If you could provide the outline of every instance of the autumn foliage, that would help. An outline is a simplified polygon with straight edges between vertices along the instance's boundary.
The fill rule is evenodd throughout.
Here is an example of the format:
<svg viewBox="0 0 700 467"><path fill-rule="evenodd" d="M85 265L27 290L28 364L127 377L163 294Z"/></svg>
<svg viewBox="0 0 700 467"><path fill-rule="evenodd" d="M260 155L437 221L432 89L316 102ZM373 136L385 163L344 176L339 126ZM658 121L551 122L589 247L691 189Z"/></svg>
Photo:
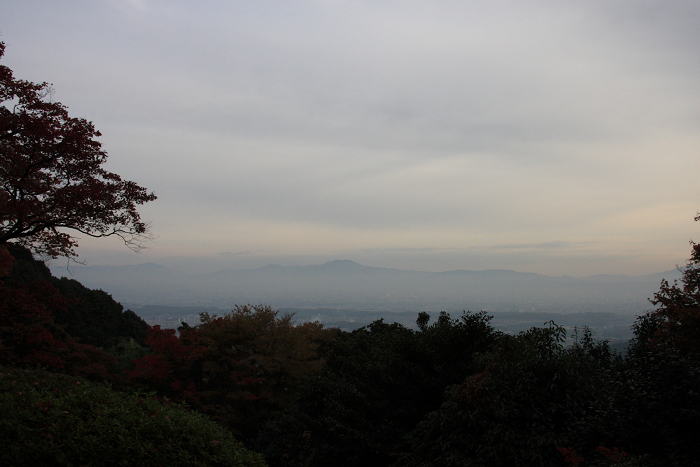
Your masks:
<svg viewBox="0 0 700 467"><path fill-rule="evenodd" d="M116 359L102 350L92 346L78 343L59 325L53 320L53 314L67 306L66 300L48 281L10 284L0 283L0 364L32 367L37 365L72 374L100 380L109 379L109 369Z"/></svg>
<svg viewBox="0 0 700 467"><path fill-rule="evenodd" d="M66 106L51 100L51 86L47 83L37 83L16 79L8 67L0 66L0 247L12 240L28 247L39 254L55 257L60 255L74 257L77 240L63 229L70 229L92 237L119 236L132 248L139 248L141 242L148 237L148 226L140 218L137 206L157 198L134 182L122 180L120 176L102 168L108 156L97 139L101 134L86 119L69 117ZM5 44L0 42L0 57L4 55ZM2 255L0 251L0 269L4 268Z"/></svg>
<svg viewBox="0 0 700 467"><path fill-rule="evenodd" d="M39 365L53 370L100 380L109 380L116 383L123 378L114 369L115 358L106 351L117 342L137 338L142 327L147 327L146 323L131 312L126 312L104 292L89 290L77 282L53 277L44 263L33 258L32 253L20 246L10 244L7 250L10 258L7 274L0 276L0 364L30 367Z"/></svg>
<svg viewBox="0 0 700 467"><path fill-rule="evenodd" d="M260 305L236 306L231 313L221 316L201 315L202 323L195 328L183 327L177 337L174 330L155 326L149 329L146 341L154 353L135 361L135 369L127 372L128 377L135 383L154 389L171 398L184 401L245 437L253 436L261 423L288 406L298 386L322 367L324 350L336 334L336 330L323 328L319 323L294 324L292 315L283 315L267 306Z"/></svg>

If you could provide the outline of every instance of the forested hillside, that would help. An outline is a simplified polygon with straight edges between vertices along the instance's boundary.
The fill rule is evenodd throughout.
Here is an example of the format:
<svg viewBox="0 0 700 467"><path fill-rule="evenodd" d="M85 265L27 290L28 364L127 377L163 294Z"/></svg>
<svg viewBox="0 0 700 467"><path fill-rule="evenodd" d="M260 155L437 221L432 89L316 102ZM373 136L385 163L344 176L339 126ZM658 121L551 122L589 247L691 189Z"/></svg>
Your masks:
<svg viewBox="0 0 700 467"><path fill-rule="evenodd" d="M700 433L700 368L698 322L700 248L696 245L679 284L664 283L653 299L658 308L638 318L626 356L619 355L585 329L578 330L573 347L563 345L567 330L553 322L511 336L494 329L486 312L456 315L419 313L416 329L380 320L350 333L312 323L301 323L266 306L241 306L222 316L201 315L202 323L194 328L183 324L178 333L151 326L142 337L143 323L99 291L89 291L76 283L54 278L25 249L9 247L15 258L0 286L2 297L2 365L28 370L41 366L55 373L81 375L97 381L111 381L115 388L153 392L163 401L184 402L264 456L269 466L367 465L371 466L556 465L692 465L699 454L696 440ZM18 404L12 384L4 383L3 404ZM37 399L37 408L61 405L54 399ZM116 363L127 342L132 358ZM82 336L91 334L95 346L82 343Z"/></svg>
<svg viewBox="0 0 700 467"><path fill-rule="evenodd" d="M53 320L64 327L69 334L83 343L107 349L117 346L121 341L133 339L141 345L145 343L147 324L131 310L126 310L109 295L103 291L88 289L76 280L53 277L44 263L33 258L31 252L24 248L13 245L9 250L15 261L10 274L4 278L5 283L10 284L16 283L49 282L65 300L62 307L58 308L53 315Z"/></svg>

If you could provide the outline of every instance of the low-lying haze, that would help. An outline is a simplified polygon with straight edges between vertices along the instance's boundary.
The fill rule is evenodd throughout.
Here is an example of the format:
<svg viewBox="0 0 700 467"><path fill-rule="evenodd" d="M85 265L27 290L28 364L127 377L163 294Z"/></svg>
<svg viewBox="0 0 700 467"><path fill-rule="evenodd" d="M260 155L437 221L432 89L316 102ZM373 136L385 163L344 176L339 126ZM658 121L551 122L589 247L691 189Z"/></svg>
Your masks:
<svg viewBox="0 0 700 467"><path fill-rule="evenodd" d="M662 279L671 281L680 277L680 272L675 270L640 276L597 275L584 278L558 277L504 270L430 272L368 267L348 260L338 260L319 265L301 266L270 265L254 269L228 269L205 274L190 274L152 263L132 266L74 266L68 275L65 269L53 268L54 274L76 279L90 288L102 289L127 306L141 307L147 305L206 307L229 310L237 304L266 304L278 309L286 308L375 311L388 317L396 312L417 312L425 310L459 312L466 310L497 312L600 313L639 315L651 308L649 300L658 289Z"/></svg>

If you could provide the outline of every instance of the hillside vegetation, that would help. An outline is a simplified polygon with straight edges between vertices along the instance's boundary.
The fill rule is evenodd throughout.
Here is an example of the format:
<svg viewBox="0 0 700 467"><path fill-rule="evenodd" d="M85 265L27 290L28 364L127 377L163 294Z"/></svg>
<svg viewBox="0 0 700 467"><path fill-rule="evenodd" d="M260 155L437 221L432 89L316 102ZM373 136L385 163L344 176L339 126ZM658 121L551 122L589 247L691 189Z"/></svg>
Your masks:
<svg viewBox="0 0 700 467"><path fill-rule="evenodd" d="M14 447L5 454L9 465L23 465L22 448L67 459L93 455L96 465L109 465L97 453L70 445L93 443L89 430L110 432L109 425L130 426L128 443L108 441L125 459L175 449L203 458L203 454L185 444L186 431L166 431L165 425L137 425L166 410L177 411L185 424L196 425L207 443L223 439L223 432L242 441L248 451L231 441L231 450L251 465L262 461L248 450L260 452L269 466L352 466L665 465L692 466L700 452L695 441L700 434L700 369L698 321L699 248L695 246L680 283L664 283L653 299L658 308L638 318L625 357L612 351L606 341L597 341L586 328L576 332L573 346L565 346L566 329L553 322L511 336L492 327L489 314L465 312L458 316L418 314L416 330L381 320L349 333L314 323L301 323L264 305L241 306L222 316L201 315L201 325L171 330L149 327L140 346L132 326L119 325L136 321L114 304L97 309L103 319L89 319L96 302L82 301L65 289L22 249L12 249L19 256L0 286L0 309L3 368L3 410L7 413L3 437ZM84 343L53 319L73 304L73 321L89 323L94 336L105 335L102 348ZM81 404L84 417L62 417L57 408L43 421L45 409ZM124 422L120 410L131 405L133 420ZM23 426L21 440L9 427ZM74 432L69 441L48 442ZM102 418L88 414L92 412L109 414Z"/></svg>

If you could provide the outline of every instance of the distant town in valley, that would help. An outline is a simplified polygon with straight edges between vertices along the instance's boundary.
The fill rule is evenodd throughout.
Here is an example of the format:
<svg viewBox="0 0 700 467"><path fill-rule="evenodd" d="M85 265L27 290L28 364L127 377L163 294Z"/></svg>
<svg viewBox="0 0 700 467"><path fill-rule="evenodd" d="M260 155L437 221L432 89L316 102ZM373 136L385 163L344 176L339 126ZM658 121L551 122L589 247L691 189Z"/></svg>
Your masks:
<svg viewBox="0 0 700 467"><path fill-rule="evenodd" d="M151 263L132 266L71 266L70 270L53 266L54 274L76 279L87 286L107 291L126 308L130 308L150 324L174 329L183 324L198 325L200 312L223 315L236 305L267 304L283 313L292 313L298 322L316 321L348 331L362 327L378 319L413 327L419 312L426 311L435 319L442 310L455 316L467 311L484 311L493 317L492 324L503 332L516 333L552 321L567 328L571 340L576 328L589 327L597 339L608 339L612 344L625 342L632 337L631 325L636 317L654 307L649 301L658 289L662 279L672 281L680 277L678 269L642 276L602 275L580 278L558 277L504 270L428 272L369 267L347 260L339 260L313 266L287 266L271 265L255 269L223 270L207 274L190 274Z"/></svg>

